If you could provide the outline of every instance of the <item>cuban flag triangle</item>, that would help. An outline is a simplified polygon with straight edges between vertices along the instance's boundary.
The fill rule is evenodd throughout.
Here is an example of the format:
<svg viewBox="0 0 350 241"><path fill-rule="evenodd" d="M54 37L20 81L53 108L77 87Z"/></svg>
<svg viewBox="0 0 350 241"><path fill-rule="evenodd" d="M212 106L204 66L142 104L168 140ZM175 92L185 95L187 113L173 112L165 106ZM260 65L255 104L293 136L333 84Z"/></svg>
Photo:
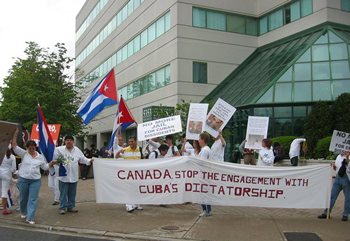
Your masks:
<svg viewBox="0 0 350 241"><path fill-rule="evenodd" d="M118 111L116 114L116 117L114 125L113 132L111 138L110 144L108 149L110 150L113 146L113 142L116 136L116 135L120 135L121 132L127 128L127 127L136 122L133 117L127 106L124 101L123 97L121 95Z"/></svg>
<svg viewBox="0 0 350 241"><path fill-rule="evenodd" d="M39 103L37 109L37 114L39 133L39 143L38 148L39 146L39 151L44 155L47 161L48 162L49 162L54 159L53 158L54 153L55 149L55 144L52 137L45 119L42 112ZM54 175L55 171L54 170L54 166L49 169L51 175Z"/></svg>
<svg viewBox="0 0 350 241"><path fill-rule="evenodd" d="M115 80L114 67L99 83L93 90L83 103L81 105L77 111L78 114L82 117L84 124L88 124L94 116L95 116L99 113L107 106L113 105L118 103L117 92Z"/></svg>

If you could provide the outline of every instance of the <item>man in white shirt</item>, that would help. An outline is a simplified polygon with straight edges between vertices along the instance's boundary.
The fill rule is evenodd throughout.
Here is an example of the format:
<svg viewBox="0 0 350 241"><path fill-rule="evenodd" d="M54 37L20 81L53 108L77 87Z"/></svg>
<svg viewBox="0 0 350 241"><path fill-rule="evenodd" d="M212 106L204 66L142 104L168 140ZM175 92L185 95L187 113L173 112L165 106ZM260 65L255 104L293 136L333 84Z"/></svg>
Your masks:
<svg viewBox="0 0 350 241"><path fill-rule="evenodd" d="M120 157L116 157L116 153L122 149L123 149L123 143L124 145L123 137L121 136L116 136L113 143L113 155L115 159L117 159Z"/></svg>
<svg viewBox="0 0 350 241"><path fill-rule="evenodd" d="M64 167L62 163L60 163L58 181L59 179L60 200L60 204L59 208L60 214L65 214L66 211L75 213L79 210L74 209L75 205L76 192L77 188L77 184L79 176L78 171L79 167L79 163L90 165L93 159L90 160L86 158L80 149L74 146L74 139L72 135L67 135L64 141L66 146L60 146L55 149L55 157L57 158L61 156L67 157L68 161Z"/></svg>
<svg viewBox="0 0 350 241"><path fill-rule="evenodd" d="M193 149L193 147L186 139L186 135L185 132L182 136L181 140L183 144L185 141L185 145L184 149L190 151L188 150ZM188 156L189 154L190 153L182 152L182 156Z"/></svg>
<svg viewBox="0 0 350 241"><path fill-rule="evenodd" d="M225 140L222 136L222 130L220 129L218 130L219 134L217 137L213 137L214 142L211 148L211 159L214 160L220 161L224 162L224 154L226 145L226 141Z"/></svg>
<svg viewBox="0 0 350 241"><path fill-rule="evenodd" d="M298 166L298 162L300 153L300 143L304 142L307 140L304 138L296 138L298 139L294 139L291 144L289 154L291 160L291 164L294 166Z"/></svg>
<svg viewBox="0 0 350 241"><path fill-rule="evenodd" d="M151 159L164 158L164 157L167 153L169 148L166 144L161 144L159 148L150 153L148 159Z"/></svg>
<svg viewBox="0 0 350 241"><path fill-rule="evenodd" d="M166 138L166 142L169 148L167 154L164 156L166 157L181 156L179 151L177 147L173 145L173 136L171 135L167 135Z"/></svg>

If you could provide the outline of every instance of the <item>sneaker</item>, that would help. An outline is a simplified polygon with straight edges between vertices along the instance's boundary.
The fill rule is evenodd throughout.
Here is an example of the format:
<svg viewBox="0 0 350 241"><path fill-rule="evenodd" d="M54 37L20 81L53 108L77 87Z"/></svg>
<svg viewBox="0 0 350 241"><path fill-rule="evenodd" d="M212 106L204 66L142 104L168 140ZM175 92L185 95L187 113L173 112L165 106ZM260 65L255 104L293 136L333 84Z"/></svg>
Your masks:
<svg viewBox="0 0 350 241"><path fill-rule="evenodd" d="M68 212L77 213L79 211L76 209L72 208L67 210Z"/></svg>
<svg viewBox="0 0 350 241"><path fill-rule="evenodd" d="M54 206L59 204L59 202L58 201L54 201L52 204L53 206L54 204Z"/></svg>
<svg viewBox="0 0 350 241"><path fill-rule="evenodd" d="M59 210L59 212L62 216L63 215L67 212L66 211L62 209L63 210Z"/></svg>
<svg viewBox="0 0 350 241"><path fill-rule="evenodd" d="M129 212L129 213L134 211L134 208L127 208L126 211Z"/></svg>
<svg viewBox="0 0 350 241"><path fill-rule="evenodd" d="M5 211L4 209L2 212L3 215L12 214L12 212L7 210Z"/></svg>
<svg viewBox="0 0 350 241"><path fill-rule="evenodd" d="M213 213L209 212L205 215L207 216L211 216L212 214Z"/></svg>
<svg viewBox="0 0 350 241"><path fill-rule="evenodd" d="M133 209L139 210L143 210L143 207L139 206L137 206Z"/></svg>
<svg viewBox="0 0 350 241"><path fill-rule="evenodd" d="M199 214L199 217L207 216L207 211L205 209L203 212Z"/></svg>
<svg viewBox="0 0 350 241"><path fill-rule="evenodd" d="M32 225L34 225L36 223L32 220L26 220L26 222Z"/></svg>
<svg viewBox="0 0 350 241"><path fill-rule="evenodd" d="M347 216L343 216L342 219L342 221L347 221L348 219L348 217Z"/></svg>
<svg viewBox="0 0 350 241"><path fill-rule="evenodd" d="M326 219L327 217L327 215L323 214L322 214L317 217L320 219Z"/></svg>
<svg viewBox="0 0 350 241"><path fill-rule="evenodd" d="M21 219L24 219L28 216L25 214L21 214L20 218L21 216Z"/></svg>
<svg viewBox="0 0 350 241"><path fill-rule="evenodd" d="M18 212L20 211L20 207L18 207L14 210Z"/></svg>

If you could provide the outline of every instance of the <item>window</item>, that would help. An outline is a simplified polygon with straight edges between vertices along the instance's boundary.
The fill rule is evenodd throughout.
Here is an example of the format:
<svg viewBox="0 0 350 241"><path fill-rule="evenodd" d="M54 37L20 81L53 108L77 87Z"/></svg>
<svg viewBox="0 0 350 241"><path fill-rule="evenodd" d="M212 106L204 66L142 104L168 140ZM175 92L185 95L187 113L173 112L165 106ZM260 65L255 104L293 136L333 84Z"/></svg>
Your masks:
<svg viewBox="0 0 350 241"><path fill-rule="evenodd" d="M301 0L301 16L303 17L308 15L312 13L313 9L313 0Z"/></svg>
<svg viewBox="0 0 350 241"><path fill-rule="evenodd" d="M341 0L341 10L350 12L350 0Z"/></svg>
<svg viewBox="0 0 350 241"><path fill-rule="evenodd" d="M293 3L290 6L290 21L292 22L300 18L300 1L297 1Z"/></svg>
<svg viewBox="0 0 350 241"><path fill-rule="evenodd" d="M227 15L227 31L231 32L240 33L245 33L245 21L244 17L235 15Z"/></svg>
<svg viewBox="0 0 350 241"><path fill-rule="evenodd" d="M193 8L193 26L198 27L206 28L206 10L195 8Z"/></svg>
<svg viewBox="0 0 350 241"><path fill-rule="evenodd" d="M156 26L154 22L148 29L148 43L153 42L151 41L155 40L156 36Z"/></svg>
<svg viewBox="0 0 350 241"><path fill-rule="evenodd" d="M157 38L163 34L164 32L164 27L165 21L164 23L165 17L161 17L156 23L156 36Z"/></svg>
<svg viewBox="0 0 350 241"><path fill-rule="evenodd" d="M207 83L207 63L203 63L193 62L193 82L196 83Z"/></svg>
<svg viewBox="0 0 350 241"><path fill-rule="evenodd" d="M261 35L267 32L267 16L263 17L259 20L259 28L260 32L259 30L260 35Z"/></svg>
<svg viewBox="0 0 350 241"><path fill-rule="evenodd" d="M282 9L281 9L274 12L269 15L269 31L270 31L279 27L283 25L283 13Z"/></svg>
<svg viewBox="0 0 350 241"><path fill-rule="evenodd" d="M226 29L226 15L227 14L214 11L207 11L207 27L211 29L221 30L225 31Z"/></svg>

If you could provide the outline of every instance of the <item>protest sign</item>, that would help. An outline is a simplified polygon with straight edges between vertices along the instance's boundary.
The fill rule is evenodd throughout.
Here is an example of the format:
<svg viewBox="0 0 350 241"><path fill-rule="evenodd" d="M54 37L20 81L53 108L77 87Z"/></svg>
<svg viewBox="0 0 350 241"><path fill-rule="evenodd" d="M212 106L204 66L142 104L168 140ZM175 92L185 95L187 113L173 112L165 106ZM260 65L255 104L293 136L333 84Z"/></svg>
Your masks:
<svg viewBox="0 0 350 241"><path fill-rule="evenodd" d="M181 204L186 202L227 206L247 206L281 208L325 208L329 206L332 183L332 168L328 165L316 165L300 167L266 167L252 166L204 160L188 156L148 160L146 165L144 160L118 160L94 159L94 178L97 203L133 203L136 199L138 203L155 205L162 204Z"/></svg>
<svg viewBox="0 0 350 241"><path fill-rule="evenodd" d="M57 146L57 144L59 136L60 129L61 125L59 124L48 124L49 132L50 132L54 142L55 146ZM39 140L39 129L38 124L33 124L30 139L35 141L38 146Z"/></svg>
<svg viewBox="0 0 350 241"><path fill-rule="evenodd" d="M15 131L18 124L9 122L0 121L0 165L1 165L7 149L8 149L9 144L13 137L14 131Z"/></svg>
<svg viewBox="0 0 350 241"><path fill-rule="evenodd" d="M190 140L199 140L199 136L201 132L202 133L204 129L204 125L207 113L208 108L208 104L204 104L192 103L190 105L187 122L186 134L186 138Z"/></svg>
<svg viewBox="0 0 350 241"><path fill-rule="evenodd" d="M343 132L336 130L334 130L333 133L329 149L329 151L335 152L340 154L346 151L350 151L350 133Z"/></svg>
<svg viewBox="0 0 350 241"><path fill-rule="evenodd" d="M269 117L263 117L249 116L248 119L246 138L247 141L245 145L245 148L254 149L262 149L262 140L267 137L268 128L269 122Z"/></svg>
<svg viewBox="0 0 350 241"><path fill-rule="evenodd" d="M213 107L208 114L206 120L205 129L208 133L214 137L217 137L219 134L218 130L221 129L222 131L236 110L236 108L232 106L223 100L219 98Z"/></svg>
<svg viewBox="0 0 350 241"><path fill-rule="evenodd" d="M138 124L137 129L137 135L138 141L141 141L158 137L172 134L180 132L182 132L181 119L179 115L178 116L174 116L168 117L161 119L156 120L142 123Z"/></svg>

